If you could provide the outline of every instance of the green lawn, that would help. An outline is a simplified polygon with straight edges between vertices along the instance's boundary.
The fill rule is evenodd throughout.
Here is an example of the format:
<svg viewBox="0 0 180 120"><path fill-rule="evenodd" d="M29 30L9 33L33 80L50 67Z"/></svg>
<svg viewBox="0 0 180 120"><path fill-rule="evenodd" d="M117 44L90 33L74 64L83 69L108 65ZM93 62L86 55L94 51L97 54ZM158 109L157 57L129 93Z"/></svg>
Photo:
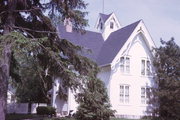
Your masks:
<svg viewBox="0 0 180 120"><path fill-rule="evenodd" d="M17 120L28 119L43 120L74 120L76 119L70 118L49 118L46 116L41 116L33 114L9 114L6 116L6 120ZM111 118L111 120L133 120L131 119L117 118ZM139 120L141 119L136 119ZM141 120L143 120L142 118Z"/></svg>
<svg viewBox="0 0 180 120"><path fill-rule="evenodd" d="M72 118L44 118L46 119L42 119L45 120L76 120ZM134 119L130 119L118 118L112 118L109 120L134 120ZM137 120L138 120L140 119L135 119Z"/></svg>
<svg viewBox="0 0 180 120"><path fill-rule="evenodd" d="M125 118L111 118L111 120L141 120L141 119L125 119ZM142 120L143 120L143 119Z"/></svg>

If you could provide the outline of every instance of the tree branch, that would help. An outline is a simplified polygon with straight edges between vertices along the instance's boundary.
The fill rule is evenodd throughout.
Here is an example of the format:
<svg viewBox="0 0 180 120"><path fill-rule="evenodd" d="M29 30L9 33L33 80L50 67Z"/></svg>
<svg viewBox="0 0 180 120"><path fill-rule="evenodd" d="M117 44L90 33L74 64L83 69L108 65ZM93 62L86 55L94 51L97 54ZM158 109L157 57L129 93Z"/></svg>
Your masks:
<svg viewBox="0 0 180 120"><path fill-rule="evenodd" d="M29 31L40 33L51 33L58 34L58 32L45 31L35 30L27 28L15 26L13 26L13 28L18 29Z"/></svg>
<svg viewBox="0 0 180 120"><path fill-rule="evenodd" d="M20 10L15 10L12 12L30 12L36 10L40 10L42 9L33 7L32 9Z"/></svg>

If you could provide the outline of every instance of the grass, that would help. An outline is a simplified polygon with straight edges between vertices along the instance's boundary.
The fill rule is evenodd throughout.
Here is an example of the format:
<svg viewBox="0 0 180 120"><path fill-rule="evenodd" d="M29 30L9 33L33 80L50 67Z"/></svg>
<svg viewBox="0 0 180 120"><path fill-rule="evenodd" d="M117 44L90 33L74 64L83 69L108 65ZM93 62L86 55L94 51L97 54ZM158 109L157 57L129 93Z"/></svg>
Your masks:
<svg viewBox="0 0 180 120"><path fill-rule="evenodd" d="M34 114L9 114L6 116L6 120L17 120L30 119L34 119L38 120L36 119L41 120L76 120L73 118L66 118L68 117L64 118L49 118L46 116L42 116ZM132 120L132 119L118 118L112 118L109 120ZM135 119L138 120L146 120L144 119Z"/></svg>
<svg viewBox="0 0 180 120"><path fill-rule="evenodd" d="M45 120L76 120L73 118L44 118L46 119L42 119ZM112 118L109 120L134 120L134 119L130 119L118 118ZM138 120L140 119L135 119L137 120Z"/></svg>
<svg viewBox="0 0 180 120"><path fill-rule="evenodd" d="M46 119L42 119L45 120L76 120L73 118L44 118ZM109 120L145 120L143 119L132 119L118 118L112 118Z"/></svg>
<svg viewBox="0 0 180 120"><path fill-rule="evenodd" d="M137 119L132 119L120 118L111 118L111 120L151 120L147 118Z"/></svg>

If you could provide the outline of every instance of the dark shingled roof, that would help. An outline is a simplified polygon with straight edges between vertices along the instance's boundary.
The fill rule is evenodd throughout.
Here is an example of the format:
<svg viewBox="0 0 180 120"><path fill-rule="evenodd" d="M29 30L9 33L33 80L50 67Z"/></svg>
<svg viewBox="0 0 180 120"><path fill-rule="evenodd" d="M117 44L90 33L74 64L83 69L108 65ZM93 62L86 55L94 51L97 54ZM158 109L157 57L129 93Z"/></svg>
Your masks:
<svg viewBox="0 0 180 120"><path fill-rule="evenodd" d="M137 21L137 22L131 24L116 31L110 34L110 35L106 41L104 43L97 58L97 61L96 61L98 65L103 65L110 64L117 54L128 39L129 38L131 34L139 23L141 21Z"/></svg>
<svg viewBox="0 0 180 120"><path fill-rule="evenodd" d="M73 44L81 46L88 50L91 50L91 52L87 52L83 54L85 56L93 60L94 61L96 61L96 58L102 46L104 41L102 36L101 33L94 32L88 31L87 30L85 34L81 34L81 33L75 31L71 32L66 32L66 30L64 26L63 25L59 25L58 28L60 36L60 38L66 39L73 43Z"/></svg>
<svg viewBox="0 0 180 120"><path fill-rule="evenodd" d="M99 13L100 16L105 23L106 21L112 14L112 13L108 15L101 13Z"/></svg>
<svg viewBox="0 0 180 120"><path fill-rule="evenodd" d="M61 38L66 39L73 43L73 44L81 46L85 48L85 49L89 49L93 52L91 53L84 53L83 55L89 58L94 61L99 65L103 65L110 64L122 47L128 39L129 38L131 34L139 23L141 21L138 21L134 23L120 29L110 34L110 35L106 41L104 43L104 40L101 34L101 33L94 32L90 31L86 31L85 35L74 31L72 32L66 32L65 28L63 25L59 25L58 27L59 33Z"/></svg>

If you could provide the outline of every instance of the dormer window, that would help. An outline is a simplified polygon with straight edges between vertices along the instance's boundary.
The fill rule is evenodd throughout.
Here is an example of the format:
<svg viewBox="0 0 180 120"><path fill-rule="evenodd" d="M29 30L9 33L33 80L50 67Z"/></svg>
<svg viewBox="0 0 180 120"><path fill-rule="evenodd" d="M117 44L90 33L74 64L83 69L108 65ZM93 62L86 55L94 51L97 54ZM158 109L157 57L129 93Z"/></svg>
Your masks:
<svg viewBox="0 0 180 120"><path fill-rule="evenodd" d="M103 24L101 18L99 20L99 27L101 31L103 28Z"/></svg>
<svg viewBox="0 0 180 120"><path fill-rule="evenodd" d="M114 27L114 23L112 22L110 22L110 29L113 29Z"/></svg>
<svg viewBox="0 0 180 120"><path fill-rule="evenodd" d="M103 23L101 21L100 26L101 31L103 28Z"/></svg>

